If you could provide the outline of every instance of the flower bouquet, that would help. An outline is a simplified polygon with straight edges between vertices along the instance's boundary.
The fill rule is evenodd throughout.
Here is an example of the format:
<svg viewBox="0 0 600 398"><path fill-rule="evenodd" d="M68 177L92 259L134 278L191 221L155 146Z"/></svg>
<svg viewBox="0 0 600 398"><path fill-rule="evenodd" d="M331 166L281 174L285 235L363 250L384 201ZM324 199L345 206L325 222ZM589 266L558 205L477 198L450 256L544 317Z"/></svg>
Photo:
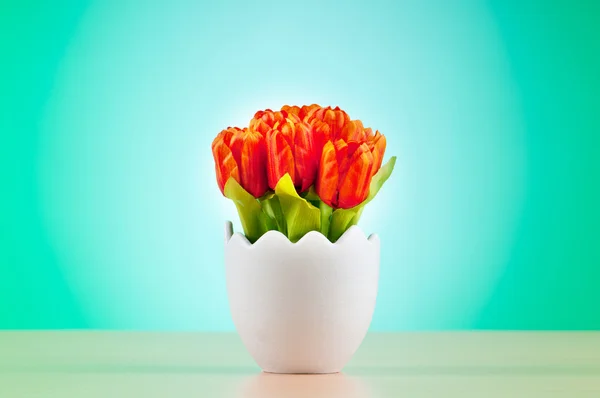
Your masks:
<svg viewBox="0 0 600 398"><path fill-rule="evenodd" d="M339 371L351 357L362 341L370 323L376 300L379 268L379 240L375 234L367 238L357 225L365 205L373 199L394 168L395 156L382 166L386 143L385 136L364 126L359 120L353 120L340 108L313 106L284 106L278 111L267 110L257 112L245 128L230 127L220 132L211 144L218 184L223 195L232 200L237 208L244 234L234 233L231 222L226 223L225 263L228 294L233 321L246 347L263 370L278 373L329 373Z"/></svg>

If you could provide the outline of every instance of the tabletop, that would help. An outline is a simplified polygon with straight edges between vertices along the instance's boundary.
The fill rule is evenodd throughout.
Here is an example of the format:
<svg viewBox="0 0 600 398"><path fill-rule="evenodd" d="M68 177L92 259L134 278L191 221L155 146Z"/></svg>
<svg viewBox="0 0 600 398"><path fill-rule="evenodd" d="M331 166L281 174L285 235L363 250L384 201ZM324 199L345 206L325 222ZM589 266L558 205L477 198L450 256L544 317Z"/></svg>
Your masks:
<svg viewBox="0 0 600 398"><path fill-rule="evenodd" d="M295 397L327 398L394 397L600 397L600 332L482 332L370 333L342 373L327 375L280 375L264 373L256 366L236 334L76 331L0 332L0 397L224 397L246 398Z"/></svg>

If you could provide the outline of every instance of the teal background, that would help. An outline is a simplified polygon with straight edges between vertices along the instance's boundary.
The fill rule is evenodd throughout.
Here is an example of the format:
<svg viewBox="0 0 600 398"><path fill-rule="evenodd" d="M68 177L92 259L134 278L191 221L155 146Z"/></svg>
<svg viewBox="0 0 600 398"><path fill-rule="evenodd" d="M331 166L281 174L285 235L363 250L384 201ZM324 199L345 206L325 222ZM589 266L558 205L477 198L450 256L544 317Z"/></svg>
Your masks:
<svg viewBox="0 0 600 398"><path fill-rule="evenodd" d="M381 287L371 330L437 329L600 329L600 31L600 7L594 2L558 1L525 5L520 2L319 2L220 1L210 5L199 1L139 2L109 0L86 2L3 1L0 11L0 328L105 328L116 329L233 330L226 299L222 252L224 220L237 218L233 205L221 196L216 185L210 149L212 138L225 126L246 124L256 109L317 102L339 106L388 136L387 158L394 153L399 159L395 172L363 216L361 227L382 237Z"/></svg>

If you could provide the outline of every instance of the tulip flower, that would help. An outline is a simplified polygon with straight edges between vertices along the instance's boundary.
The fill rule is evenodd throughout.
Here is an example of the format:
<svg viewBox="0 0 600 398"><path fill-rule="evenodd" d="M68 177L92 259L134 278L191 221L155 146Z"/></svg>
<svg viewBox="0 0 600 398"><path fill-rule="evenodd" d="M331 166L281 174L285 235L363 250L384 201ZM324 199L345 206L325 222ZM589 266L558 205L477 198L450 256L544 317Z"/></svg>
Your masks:
<svg viewBox="0 0 600 398"><path fill-rule="evenodd" d="M366 129L367 138L367 142L369 149L373 155L373 161L374 165L373 170L374 175L381 167L386 147L386 137L377 130L374 135L370 129Z"/></svg>
<svg viewBox="0 0 600 398"><path fill-rule="evenodd" d="M236 128L228 128L228 129L221 131L213 141L212 144L212 151L214 159L218 186L222 193L224 194L224 187L227 180L231 177L238 181L240 181L237 163L233 157L233 154L230 147L229 147L232 135Z"/></svg>
<svg viewBox="0 0 600 398"><path fill-rule="evenodd" d="M365 129L361 121L357 120L353 120L345 123L340 132L335 138L340 138L347 142L354 141L358 142L362 142L366 141L367 137L367 130L370 131L370 129Z"/></svg>
<svg viewBox="0 0 600 398"><path fill-rule="evenodd" d="M303 119L310 123L311 119L317 119L329 125L331 134L335 137L341 134L343 127L351 120L347 113L342 110L338 107L333 108L329 107L315 107L311 108Z"/></svg>
<svg viewBox="0 0 600 398"><path fill-rule="evenodd" d="M328 141L324 146L321 158L316 187L316 191L321 200L333 208L352 208L365 200L368 194L374 166L372 153L366 143L359 144L355 142L347 143L343 139L339 139L334 142Z"/></svg>
<svg viewBox="0 0 600 398"><path fill-rule="evenodd" d="M328 141L324 146L321 156L319 172L316 187L317 194L327 204L335 208L351 208L363 202L367 197L371 180L375 173L380 169L386 145L385 137L378 132L374 134L370 128L365 129L360 120L348 121L338 130L337 139Z"/></svg>
<svg viewBox="0 0 600 398"><path fill-rule="evenodd" d="M250 130L259 132L264 136L266 136L267 132L274 127L275 123L284 123L288 117L288 113L285 111L273 111L269 109L264 110L256 112L253 119L250 121L249 128Z"/></svg>
<svg viewBox="0 0 600 398"><path fill-rule="evenodd" d="M268 188L266 169L266 147L264 137L259 133L247 129L229 128L222 131L215 139L212 144L212 150L215 162L215 168L217 176L217 182L222 193L224 193L224 188L226 183L229 178L234 178L244 189L257 198L265 194Z"/></svg>

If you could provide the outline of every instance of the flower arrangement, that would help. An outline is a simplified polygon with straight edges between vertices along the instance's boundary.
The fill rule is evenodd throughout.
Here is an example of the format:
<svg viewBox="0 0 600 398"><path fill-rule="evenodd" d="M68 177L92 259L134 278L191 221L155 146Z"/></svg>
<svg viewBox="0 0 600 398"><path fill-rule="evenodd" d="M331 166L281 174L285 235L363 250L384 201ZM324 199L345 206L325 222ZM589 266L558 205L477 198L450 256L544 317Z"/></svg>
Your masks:
<svg viewBox="0 0 600 398"><path fill-rule="evenodd" d="M319 231L334 243L351 226L357 224L365 205L373 199L394 168L396 158L392 157L386 164L382 166L386 145L386 137L380 133L364 127L360 120L351 120L348 114L338 107L324 107L314 104L302 106L284 106L278 111L266 110L256 112L247 128L229 127L219 133L212 143L212 148L218 185L223 195L233 201L238 211L245 236L251 242L256 242L266 231L277 230L287 236L290 241L296 242L310 231Z"/></svg>

